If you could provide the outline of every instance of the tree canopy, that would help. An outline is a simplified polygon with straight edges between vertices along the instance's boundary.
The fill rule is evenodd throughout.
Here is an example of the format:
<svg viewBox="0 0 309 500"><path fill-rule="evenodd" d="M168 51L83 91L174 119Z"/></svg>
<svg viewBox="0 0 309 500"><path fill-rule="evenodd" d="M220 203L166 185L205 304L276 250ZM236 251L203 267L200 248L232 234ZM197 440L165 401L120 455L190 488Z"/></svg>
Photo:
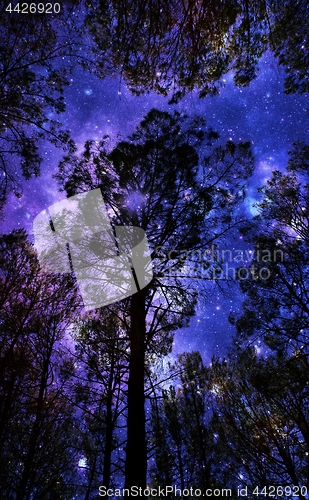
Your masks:
<svg viewBox="0 0 309 500"><path fill-rule="evenodd" d="M251 173L254 165L249 143L214 145L219 135L206 128L204 121L198 118L191 119L176 112L172 115L155 109L150 111L127 141L121 141L109 152L106 147L107 137L98 146L90 142L86 143L85 150L81 156L71 155L64 159L56 176L69 196L99 187L114 225L133 225L145 229L152 251L154 277L147 287L139 291L129 299L128 318L123 324L128 330L130 350L128 389L128 434L126 448L126 486L146 486L146 456L144 390L145 353L153 346L162 346L166 354L170 345L169 340L173 331L186 323L194 311L196 291L185 271L187 265L179 257L169 258L170 250L195 249L216 239L233 225L231 214L244 192L244 181ZM159 254L162 249L166 249L166 256L162 259Z"/></svg>
<svg viewBox="0 0 309 500"><path fill-rule="evenodd" d="M244 313L235 319L238 332L246 337L261 336L270 347L285 350L288 346L291 351L302 346L308 348L308 299L307 295L308 271L308 178L306 167L306 145L297 143L291 154L287 174L277 171L273 172L273 176L261 190L264 199L259 205L260 214L256 218L253 225L249 225L248 236L255 244L255 255L254 264L258 270L264 268L264 279L256 279L249 285L243 282L241 287L246 293L248 298L244 303Z"/></svg>
<svg viewBox="0 0 309 500"><path fill-rule="evenodd" d="M40 147L47 140L65 149L74 146L69 139L70 133L64 129L57 116L65 111L64 90L69 83L69 72L73 62L73 58L77 59L78 52L76 47L78 27L75 28L75 35L69 20L64 17L35 14L23 16L14 12L10 14L5 11L6 3L0 6L0 82L1 86L0 101L0 209L2 209L10 192L14 192L19 197L22 193L22 183L19 173L26 179L39 175L42 156Z"/></svg>
<svg viewBox="0 0 309 500"><path fill-rule="evenodd" d="M214 0L184 1L174 0L168 3L158 0L124 2L120 0L107 1L103 0L92 0L87 22L91 34L94 38L98 64L97 73L105 75L111 72L119 71L125 82L134 93L138 94L152 90L169 96L172 102L180 100L186 93L196 89L200 97L217 94L223 84L222 77L230 71L234 72L234 82L240 86L248 85L258 75L258 64L261 57L267 50L271 50L286 70L285 87L287 92L308 92L308 50L307 46L308 30L308 6L306 1L301 0L295 3L291 0L283 2L260 0L256 1Z"/></svg>

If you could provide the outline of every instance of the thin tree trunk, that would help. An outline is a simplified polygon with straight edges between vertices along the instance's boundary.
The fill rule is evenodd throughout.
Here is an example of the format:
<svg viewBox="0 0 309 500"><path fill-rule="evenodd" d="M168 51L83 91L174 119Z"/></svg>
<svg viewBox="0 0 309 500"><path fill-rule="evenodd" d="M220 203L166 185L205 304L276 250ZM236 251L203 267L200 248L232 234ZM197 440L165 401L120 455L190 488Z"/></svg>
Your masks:
<svg viewBox="0 0 309 500"><path fill-rule="evenodd" d="M90 495L92 490L92 486L94 478L96 468L97 458L97 453L91 466L90 475L88 482L86 493L84 500L88 500L90 499Z"/></svg>
<svg viewBox="0 0 309 500"><path fill-rule="evenodd" d="M125 477L125 487L130 489L131 485L146 488L147 459L145 429L144 387L145 338L146 331L145 316L145 290L142 290L132 296L131 309L131 321L130 340L131 346L129 368L128 393L127 445L126 450Z"/></svg>
<svg viewBox="0 0 309 500"><path fill-rule="evenodd" d="M21 500L30 498L31 491L29 490L29 486L33 480L35 473L33 469L33 464L35 457L37 444L40 434L40 429L43 419L44 394L46 389L48 378L48 373L51 351L51 347L50 347L43 366L41 377L39 393L38 395L35 419L29 440L28 451L24 463L24 467L21 479L15 500Z"/></svg>
<svg viewBox="0 0 309 500"><path fill-rule="evenodd" d="M103 485L108 489L110 485L111 467L112 444L113 438L114 427L112 411L113 395L113 388L115 364L115 345L113 345L111 364L108 385L107 397L106 408L106 431L105 446L104 455L103 478Z"/></svg>

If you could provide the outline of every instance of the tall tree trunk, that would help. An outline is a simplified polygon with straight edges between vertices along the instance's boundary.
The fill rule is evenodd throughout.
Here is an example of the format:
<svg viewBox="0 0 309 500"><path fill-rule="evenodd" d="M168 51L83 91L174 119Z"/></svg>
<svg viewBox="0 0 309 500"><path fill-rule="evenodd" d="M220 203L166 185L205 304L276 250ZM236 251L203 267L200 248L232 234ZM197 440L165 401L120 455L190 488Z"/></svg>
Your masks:
<svg viewBox="0 0 309 500"><path fill-rule="evenodd" d="M104 455L103 478L103 485L108 489L110 485L111 467L112 445L114 429L114 424L112 411L113 397L113 385L115 373L114 374L115 366L115 351L116 347L114 341L113 348L111 354L111 364L108 385L106 407L106 427L105 446Z"/></svg>
<svg viewBox="0 0 309 500"><path fill-rule="evenodd" d="M84 500L89 500L91 494L93 482L94 479L97 462L97 454L96 454L93 462L91 465L90 473L88 483L86 492Z"/></svg>
<svg viewBox="0 0 309 500"><path fill-rule="evenodd" d="M52 346L50 346L44 362L41 376L39 392L36 405L35 421L34 422L30 437L27 454L24 461L24 467L19 486L17 491L16 500L29 500L31 493L31 486L36 473L33 468L33 465L36 453L36 449L40 434L41 426L44 419L44 397L48 379L48 372L50 361Z"/></svg>
<svg viewBox="0 0 309 500"><path fill-rule="evenodd" d="M131 485L146 488L147 458L145 428L144 387L145 338L146 333L145 310L145 290L142 290L132 296L131 303L130 358L129 369L128 392L128 409L127 432L126 460L125 467L125 487L130 489Z"/></svg>
<svg viewBox="0 0 309 500"><path fill-rule="evenodd" d="M204 407L202 413L198 408L196 393L193 387L191 390L192 402L193 400L194 414L195 418L197 427L200 452L200 461L203 468L203 488L206 489L211 486L210 477L210 469L209 464L207 458L207 453L206 449L205 436L203 432L203 424L201 420L206 412Z"/></svg>

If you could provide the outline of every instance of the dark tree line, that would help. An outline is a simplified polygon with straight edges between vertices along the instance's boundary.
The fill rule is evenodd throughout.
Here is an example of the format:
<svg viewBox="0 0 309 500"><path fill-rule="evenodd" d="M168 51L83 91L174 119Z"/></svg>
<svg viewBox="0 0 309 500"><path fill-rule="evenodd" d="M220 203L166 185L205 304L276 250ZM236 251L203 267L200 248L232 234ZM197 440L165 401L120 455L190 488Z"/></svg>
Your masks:
<svg viewBox="0 0 309 500"><path fill-rule="evenodd" d="M139 438L147 450L139 460L149 461L148 482L153 488L173 484L182 489L192 487L196 489L232 487L234 497L237 487L278 486L284 484L305 499L308 486L308 358L306 293L307 287L307 195L306 144L295 144L286 175L276 172L262 191L264 198L260 204L260 213L244 231L247 238L254 242L256 251L254 265L269 268L269 278L241 282L245 296L242 315L231 317L237 329L234 348L226 359L216 359L206 368L199 353L184 354L165 378L174 377L161 383L154 362L170 351L173 330L192 314L194 295L191 283L163 273L167 266L179 274L184 263L153 255L156 295L148 288L145 300L147 317L143 347L142 399L143 423ZM1 238L1 437L1 498L24 499L57 497L91 499L97 496L99 484L109 487L120 487L131 478L126 462L128 456L130 379L132 356L132 299L85 314L81 314L81 301L72 278L40 271L34 248L21 230ZM86 156L67 158L61 168L62 176L74 160L73 178L99 169L120 185L114 196L123 196L122 204L117 200L117 218L135 216L135 223L142 219L142 204L139 197L137 207L124 203L129 181L120 184L121 169L117 170L112 158L119 148L118 144L111 152L104 151L99 162L94 151L86 148ZM153 119L179 122L170 115L153 112L145 119L144 127L158 138ZM136 142L121 143L121 147L146 146L138 134ZM270 249L270 257L261 261L257 249ZM273 249L284 249L284 259L274 259ZM138 169L138 176L131 177L131 182L144 179ZM156 202L160 191L156 188L152 202ZM144 476L132 480L144 484ZM171 210L170 206L162 205L162 210ZM82 168L86 162L89 166L87 172ZM154 225L152 235L159 235ZM207 142L206 149L215 147Z"/></svg>
<svg viewBox="0 0 309 500"><path fill-rule="evenodd" d="M196 293L190 280L180 280L183 263L178 257L172 260L157 258L158 248L167 250L196 249L218 238L216 231L227 232L232 224L231 211L241 196L244 180L252 171L252 157L249 145L228 143L224 146L212 146L219 137L211 130L207 130L203 121L199 119L191 120L176 113L172 115L152 109L129 140L121 142L109 153L103 141L98 147L88 142L81 159L74 155L64 158L57 176L68 195L100 187L105 202L113 215L113 224L138 226L144 230L151 246L154 265L154 278L148 286L132 296L127 305L127 317L123 324L130 341L126 459L126 486L138 485L145 487L146 481L147 447L145 429L144 384L145 354L156 343L159 354L161 344L165 345L168 338L176 328L182 326L188 317L193 314ZM218 167L215 173L210 165L215 160ZM212 230L216 220L216 230ZM233 177L233 184L228 181Z"/></svg>
<svg viewBox="0 0 309 500"><path fill-rule="evenodd" d="M254 498L255 485L260 485L259 495L263 495L261 488L278 487L278 495L289 496L294 492L301 498L306 498L308 491L309 444L308 439L308 313L307 309L308 271L308 193L307 146L298 142L291 153L287 173L276 172L261 191L264 199L258 204L259 214L244 230L246 238L254 244L254 264L257 269L268 268L267 279L256 276L254 280L239 282L244 292L243 312L230 318L237 328L233 347L227 359L214 358L210 367L203 367L199 353L181 356L179 362L181 384L171 386L169 390L163 390L161 402L154 413L154 437L159 443L153 477L156 484L163 485L168 479L179 485L184 485L184 469L190 476L190 484L198 484L202 489L203 481L194 482L198 468L195 464L190 470L188 458L193 459L194 453L187 454L187 447L200 448L201 440L192 438L191 429L195 422L193 409L188 403L188 395L195 386L194 397L200 403L193 408L202 408L200 429L204 429L203 443L210 461L210 476L216 487L230 485L235 495L238 487L248 487L248 498ZM172 458L166 451L174 447ZM179 456L177 445L183 450ZM280 490L281 485L286 485L286 490ZM188 414L183 413L188 404Z"/></svg>
<svg viewBox="0 0 309 500"><path fill-rule="evenodd" d="M285 88L288 93L308 92L308 5L306 0L295 1L259 0L205 0L193 1L193 0L165 2L161 0L137 1L113 0L115 1L91 0L87 23L95 42L95 50L99 48L97 73L105 75L111 71L119 71L133 92L138 94L151 90L170 96L172 102L179 101L187 92L198 89L200 97L217 94L222 84L222 77L231 70L234 74L234 81L238 86L248 85L257 76L259 60L267 50L271 50L286 71Z"/></svg>
<svg viewBox="0 0 309 500"><path fill-rule="evenodd" d="M73 12L74 2L66 2L61 16L36 14L26 15L5 11L10 2L2 2L0 9L0 176L0 211L2 211L9 193L13 192L18 197L22 196L23 180L39 175L42 161L42 147L48 142L67 151L74 147L69 131L64 128L58 116L65 111L64 89L70 84L70 72L78 62L82 62L86 53L86 46L81 37L81 28L74 17Z"/></svg>
<svg viewBox="0 0 309 500"><path fill-rule="evenodd" d="M0 486L1 498L15 499L48 498L53 495L59 498L68 498L72 492L70 488L70 473L66 478L66 472L72 472L72 462L74 458L74 443L77 433L77 421L69 411L66 395L70 376L64 371L65 365L73 366L70 357L65 355L62 346L65 335L65 330L78 306L74 284L68 277L62 278L44 274L40 270L34 249L29 243L23 231L17 231L1 238L1 328L1 341L0 360L1 372L0 413L1 445Z"/></svg>

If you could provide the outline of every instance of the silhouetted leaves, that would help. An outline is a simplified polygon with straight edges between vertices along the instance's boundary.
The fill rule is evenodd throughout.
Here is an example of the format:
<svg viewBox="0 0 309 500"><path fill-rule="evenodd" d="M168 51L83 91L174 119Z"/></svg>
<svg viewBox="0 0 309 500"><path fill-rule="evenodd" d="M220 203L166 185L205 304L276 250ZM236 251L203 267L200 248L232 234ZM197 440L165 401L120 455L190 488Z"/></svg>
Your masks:
<svg viewBox="0 0 309 500"><path fill-rule="evenodd" d="M126 448L126 486L137 485L144 486L146 479L146 455L144 401L144 370L146 353L167 354L171 348L172 333L178 328L185 325L194 311L196 296L195 286L189 278L188 269L191 265L182 259L179 252L203 247L230 229L232 211L243 195L245 179L251 174L254 165L249 143L215 145L219 135L207 129L202 118L191 119L176 112L172 114L152 109L129 138L118 142L112 150L108 151L106 137L98 146L93 142L87 142L84 151L79 157L73 154L64 158L56 176L61 186L70 195L100 187L102 195L114 225L132 225L142 228L146 233L152 252L154 277L151 283L130 298L128 333L130 341L130 356L128 390L128 438ZM176 257L172 259L170 251L176 252Z"/></svg>
<svg viewBox="0 0 309 500"><path fill-rule="evenodd" d="M39 175L42 158L40 147L46 139L58 146L70 149L73 145L69 139L69 132L63 129L56 116L66 110L62 91L69 84L68 75L70 64L69 56L73 56L74 36L69 37L68 26L59 21L59 15L54 20L51 16L38 14L24 15L5 12L6 3L3 3L0 10L0 87L0 210L11 190L19 197L23 191L19 177L19 169L25 179Z"/></svg>
<svg viewBox="0 0 309 500"><path fill-rule="evenodd" d="M67 402L67 395L73 363L64 346L65 333L78 307L75 288L71 279L52 275L47 275L40 271L37 259L32 245L28 242L24 231L16 231L11 234L2 236L0 240L0 279L1 283L0 302L1 306L0 321L0 422L1 498L23 499L28 498L48 498L52 495L62 499L74 496L78 482L77 471L78 456L75 448L76 434L76 421L72 406ZM70 371L64 376L60 373L64 365L70 366Z"/></svg>
<svg viewBox="0 0 309 500"><path fill-rule="evenodd" d="M295 92L302 93L308 91L308 6L306 1L295 2L291 0L286 2L268 1L201 0L197 1L187 0L183 2L176 0L167 3L160 0L138 1L125 2L121 0L106 1L102 0L92 0L87 22L89 30L95 41L98 66L97 72L101 75L116 74L117 69L131 90L137 94L153 90L164 95L169 95L172 102L177 102L188 92L197 89L200 97L217 94L223 84L222 77L230 70L234 72L234 82L240 86L247 86L257 76L259 59L268 49L272 50L279 62L286 70L285 88L287 92Z"/></svg>

